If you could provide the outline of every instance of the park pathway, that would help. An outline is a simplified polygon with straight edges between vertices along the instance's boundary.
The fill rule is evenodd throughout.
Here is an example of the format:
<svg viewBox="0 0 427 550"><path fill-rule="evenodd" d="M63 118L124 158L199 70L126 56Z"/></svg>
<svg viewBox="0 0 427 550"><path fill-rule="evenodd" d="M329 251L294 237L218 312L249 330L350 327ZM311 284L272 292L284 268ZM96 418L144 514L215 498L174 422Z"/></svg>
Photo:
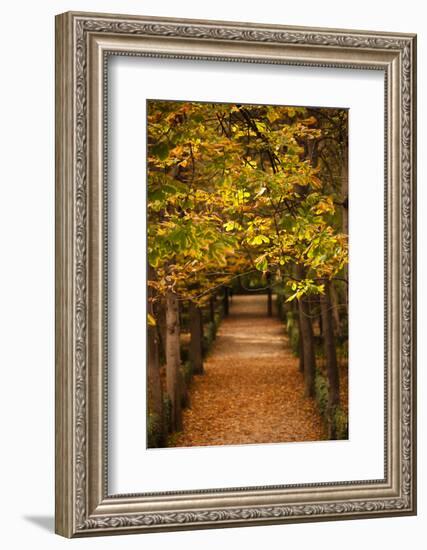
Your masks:
<svg viewBox="0 0 427 550"><path fill-rule="evenodd" d="M190 391L190 406L183 411L183 431L173 436L170 444L174 446L223 445L234 444L324 440L323 426L314 401L304 397L304 384L302 375L298 369L298 359L293 356L281 322L275 317L269 318L266 314L267 304L266 295L238 295L233 297L229 317L223 320L218 332L217 338L208 357L204 362L205 371L204 375L194 377Z"/></svg>

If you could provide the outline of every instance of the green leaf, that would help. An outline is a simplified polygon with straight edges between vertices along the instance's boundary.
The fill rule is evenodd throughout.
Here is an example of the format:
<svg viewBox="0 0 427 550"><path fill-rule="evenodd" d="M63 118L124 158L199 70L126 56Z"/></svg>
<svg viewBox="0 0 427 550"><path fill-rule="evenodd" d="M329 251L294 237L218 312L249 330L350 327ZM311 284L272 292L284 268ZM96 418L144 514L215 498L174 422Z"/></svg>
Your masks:
<svg viewBox="0 0 427 550"><path fill-rule="evenodd" d="M254 263L257 270L264 272L267 271L268 265L267 259L266 259L265 255L264 255L257 257Z"/></svg>
<svg viewBox="0 0 427 550"><path fill-rule="evenodd" d="M268 237L264 235L256 235L256 236L252 238L249 242L252 245L259 245L264 243L268 244L270 241L269 237Z"/></svg>
<svg viewBox="0 0 427 550"><path fill-rule="evenodd" d="M157 156L160 160L164 160L168 157L169 151L169 147L167 143L163 141L164 142L160 142L152 147L151 152L154 156Z"/></svg>

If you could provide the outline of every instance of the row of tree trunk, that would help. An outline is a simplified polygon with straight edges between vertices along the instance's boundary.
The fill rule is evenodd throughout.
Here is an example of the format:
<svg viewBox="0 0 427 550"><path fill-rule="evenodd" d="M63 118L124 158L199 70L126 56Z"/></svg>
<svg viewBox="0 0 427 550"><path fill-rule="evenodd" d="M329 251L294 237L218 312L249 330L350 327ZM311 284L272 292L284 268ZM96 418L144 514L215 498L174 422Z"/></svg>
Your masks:
<svg viewBox="0 0 427 550"><path fill-rule="evenodd" d="M326 280L324 294L319 297L320 313L320 320L326 365L326 372L329 386L327 410L327 417L331 420L339 404L340 394L340 387L339 368L336 349L336 337L334 324L339 326L339 319L334 321L334 316L333 312L337 310L332 303L331 296L331 283ZM306 396L313 397L315 393L316 362L315 343L313 328L313 317L311 310L309 298L305 296L298 300L299 349L300 371L304 374L305 390ZM330 431L329 438L333 440L336 436L334 422L328 422ZM304 275L304 268L299 265L296 270L297 278L302 279Z"/></svg>
<svg viewBox="0 0 427 550"><path fill-rule="evenodd" d="M166 377L166 391L168 399L169 415L169 426L162 426L165 432L181 431L182 427L182 410L187 390L181 367L181 337L180 302L176 293L169 291L163 303L157 305L151 313L157 320L157 324L148 327L148 372L149 406L158 419L163 419L165 415L163 410L164 404L160 371L161 364L165 363ZM192 374L200 375L204 373L203 360L203 342L204 336L203 313L201 308L196 302L188 301L188 324L190 333L189 354L189 361ZM210 323L215 323L216 307L216 296L212 295L207 306L208 319ZM225 288L223 292L222 305L223 314L228 316L229 308L229 291ZM148 304L152 296L152 290L148 289Z"/></svg>

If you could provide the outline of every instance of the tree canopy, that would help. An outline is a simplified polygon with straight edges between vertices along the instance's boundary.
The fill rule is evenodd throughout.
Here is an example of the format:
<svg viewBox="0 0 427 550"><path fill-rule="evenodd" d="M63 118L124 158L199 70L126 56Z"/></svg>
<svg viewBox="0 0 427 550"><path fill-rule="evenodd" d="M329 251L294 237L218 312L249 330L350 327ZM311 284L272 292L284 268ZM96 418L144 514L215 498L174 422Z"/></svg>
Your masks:
<svg viewBox="0 0 427 550"><path fill-rule="evenodd" d="M308 294L323 294L326 281L342 276L348 260L348 239L341 206L343 200L340 184L340 158L334 158L337 147L329 147L331 141L343 148L346 144L347 112L339 109L311 109L296 107L166 101L148 101L148 261L156 273L155 279L148 281L159 297L172 290L180 299L190 299L203 303L212 291L244 273L257 272L262 276L268 274L276 284L282 285L290 301ZM300 266L299 277L295 270L296 265Z"/></svg>

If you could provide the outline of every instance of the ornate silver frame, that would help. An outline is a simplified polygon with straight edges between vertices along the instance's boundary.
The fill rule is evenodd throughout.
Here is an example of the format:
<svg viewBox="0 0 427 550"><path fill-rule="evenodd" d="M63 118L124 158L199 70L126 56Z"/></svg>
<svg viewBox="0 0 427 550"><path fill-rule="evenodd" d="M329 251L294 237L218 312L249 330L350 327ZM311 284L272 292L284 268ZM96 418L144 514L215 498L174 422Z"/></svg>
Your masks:
<svg viewBox="0 0 427 550"><path fill-rule="evenodd" d="M321 29L84 13L66 13L56 17L56 403L56 532L67 537L217 527L404 515L416 514L415 335L416 282L415 263L415 97L416 36L407 34ZM128 495L108 495L106 479L106 395L105 294L104 275L106 256L105 246L106 62L107 55L134 55L259 63L280 63L326 67L366 68L385 71L386 250L387 296L385 385L386 389L385 462L385 479L274 487L246 487L241 489Z"/></svg>

